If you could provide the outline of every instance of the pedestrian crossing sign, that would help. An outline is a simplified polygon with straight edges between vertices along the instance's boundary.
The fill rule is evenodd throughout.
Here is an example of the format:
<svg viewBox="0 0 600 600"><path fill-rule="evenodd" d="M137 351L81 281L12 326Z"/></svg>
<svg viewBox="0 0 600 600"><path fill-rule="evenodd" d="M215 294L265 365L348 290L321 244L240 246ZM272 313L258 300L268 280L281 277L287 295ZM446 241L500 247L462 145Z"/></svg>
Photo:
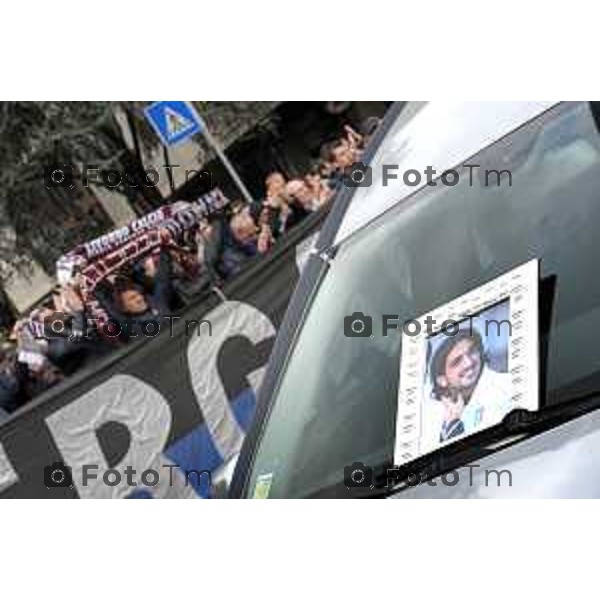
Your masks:
<svg viewBox="0 0 600 600"><path fill-rule="evenodd" d="M203 129L201 118L189 102L181 101L157 101L145 108L144 112L146 117L163 144L169 146L177 144L187 140L197 133L201 133Z"/></svg>

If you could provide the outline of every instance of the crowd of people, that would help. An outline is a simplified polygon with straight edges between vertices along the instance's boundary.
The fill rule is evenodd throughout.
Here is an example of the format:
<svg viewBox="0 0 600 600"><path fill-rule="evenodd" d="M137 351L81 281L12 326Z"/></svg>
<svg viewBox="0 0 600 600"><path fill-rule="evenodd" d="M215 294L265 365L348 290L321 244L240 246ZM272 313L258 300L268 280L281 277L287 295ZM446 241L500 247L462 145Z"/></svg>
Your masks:
<svg viewBox="0 0 600 600"><path fill-rule="evenodd" d="M322 147L319 160L305 176L288 178L278 171L271 172L265 179L264 197L255 203L231 202L227 208L201 220L193 231L177 232L164 228L158 230L159 245L152 252L104 278L93 290L92 299L108 316L108 322L92 330L89 326L89 299L83 291L81 280L76 277L61 286L38 307L17 321L0 353L0 420L38 395L115 348L147 335L143 330L146 325L180 311L189 299L206 289L217 289L242 270L249 260L266 254L287 231L329 203L342 183L344 170L358 160L377 123L372 121L361 134L346 125L342 136Z"/></svg>
<svg viewBox="0 0 600 600"><path fill-rule="evenodd" d="M320 159L305 176L288 179L280 172L272 172L266 177L264 195L262 200L253 204L240 204L234 207L233 214L227 219L215 220L205 229L205 257L207 266L215 281L228 278L237 273L249 257L268 253L273 244L289 229L328 203L342 183L345 169L360 159L364 147L373 132L377 122L369 121L369 129L364 133L358 133L346 125L343 137L322 146Z"/></svg>

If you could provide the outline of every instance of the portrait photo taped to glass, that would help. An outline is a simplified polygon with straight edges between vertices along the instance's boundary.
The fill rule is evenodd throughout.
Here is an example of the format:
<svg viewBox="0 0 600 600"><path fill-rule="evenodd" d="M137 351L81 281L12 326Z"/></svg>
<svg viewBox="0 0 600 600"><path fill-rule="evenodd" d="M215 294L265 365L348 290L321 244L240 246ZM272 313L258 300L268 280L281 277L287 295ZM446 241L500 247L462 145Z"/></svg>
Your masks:
<svg viewBox="0 0 600 600"><path fill-rule="evenodd" d="M539 267L537 260L532 260L440 307L410 322L403 331L394 459L394 464L399 466L462 438L497 424L514 408L539 409L538 307Z"/></svg>

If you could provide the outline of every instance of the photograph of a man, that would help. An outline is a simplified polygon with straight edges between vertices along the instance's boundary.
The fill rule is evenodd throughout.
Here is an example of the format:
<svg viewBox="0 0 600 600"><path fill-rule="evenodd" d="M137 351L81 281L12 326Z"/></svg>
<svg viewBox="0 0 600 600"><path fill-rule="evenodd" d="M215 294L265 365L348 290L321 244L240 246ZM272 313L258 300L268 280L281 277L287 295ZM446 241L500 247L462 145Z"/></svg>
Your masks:
<svg viewBox="0 0 600 600"><path fill-rule="evenodd" d="M440 332L428 340L428 366L426 372L425 398L423 405L423 429L425 445L433 447L452 439L468 434L485 427L497 424L512 408L512 396L511 375L507 372L509 338L507 329L503 332L497 326L497 320L486 317L484 312L478 316L476 327L472 322L463 322L455 336L450 336ZM504 311L502 306L492 308L495 313Z"/></svg>

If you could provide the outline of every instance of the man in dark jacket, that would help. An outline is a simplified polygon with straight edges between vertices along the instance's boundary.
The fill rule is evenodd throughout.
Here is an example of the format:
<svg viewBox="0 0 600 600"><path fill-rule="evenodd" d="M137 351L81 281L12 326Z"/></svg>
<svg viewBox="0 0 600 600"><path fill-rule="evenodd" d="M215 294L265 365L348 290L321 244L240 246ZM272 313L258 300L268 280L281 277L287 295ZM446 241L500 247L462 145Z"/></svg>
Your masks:
<svg viewBox="0 0 600 600"><path fill-rule="evenodd" d="M212 230L204 250L205 261L213 282L216 284L237 274L249 260L256 256L267 253L273 242L273 238L269 224L265 218L261 219L261 215L267 216L260 205L254 204L244 207L227 221L223 219L214 220L211 226Z"/></svg>
<svg viewBox="0 0 600 600"><path fill-rule="evenodd" d="M151 282L146 283L145 289L132 281L118 282L113 290L106 282L99 283L95 291L95 296L108 313L111 319L119 328L121 338L128 342L131 338L152 337L157 334L156 323L160 326L160 321L169 314L171 306L172 289L171 274L171 257L168 249L164 248L160 251L158 266ZM109 326L111 338L113 329Z"/></svg>

